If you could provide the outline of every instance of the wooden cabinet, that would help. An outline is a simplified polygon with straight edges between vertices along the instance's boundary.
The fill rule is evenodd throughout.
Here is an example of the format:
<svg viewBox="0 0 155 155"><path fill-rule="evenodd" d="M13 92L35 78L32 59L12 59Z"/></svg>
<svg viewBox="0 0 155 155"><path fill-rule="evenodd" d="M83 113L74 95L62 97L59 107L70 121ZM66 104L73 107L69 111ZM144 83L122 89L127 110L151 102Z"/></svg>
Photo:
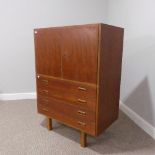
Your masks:
<svg viewBox="0 0 155 155"><path fill-rule="evenodd" d="M48 117L48 128L52 130L52 119L55 119L69 126L77 129L81 131L81 146L86 146L86 134L97 136L110 126L118 117L120 89L121 69L123 42L123 29L118 27L111 26L104 24L88 24L86 25L70 26L60 27L34 29L35 45L36 72L37 90L37 98L38 112Z"/></svg>

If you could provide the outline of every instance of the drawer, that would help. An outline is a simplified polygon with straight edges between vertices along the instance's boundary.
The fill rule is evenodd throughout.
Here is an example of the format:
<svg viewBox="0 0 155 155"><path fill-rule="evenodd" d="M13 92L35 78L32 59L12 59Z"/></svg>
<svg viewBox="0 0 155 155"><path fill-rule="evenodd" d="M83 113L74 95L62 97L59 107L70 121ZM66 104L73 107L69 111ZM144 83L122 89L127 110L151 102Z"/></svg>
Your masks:
<svg viewBox="0 0 155 155"><path fill-rule="evenodd" d="M95 114L88 111L84 111L83 109L79 109L78 107L74 107L73 105L69 105L67 102L67 104L63 102L53 99L48 100L48 103L47 100L38 99L38 112L45 115L55 119L61 122L70 126L86 132L87 133L92 134L90 135L95 135Z"/></svg>
<svg viewBox="0 0 155 155"><path fill-rule="evenodd" d="M62 113L63 115L67 115L69 117L80 120L84 120L88 122L95 122L95 112L88 110L84 109L86 108L81 108L80 106L69 104L68 102L59 100L58 99L50 98L39 97L38 100L38 105L42 105L40 106L47 108L48 111L53 113L54 112Z"/></svg>
<svg viewBox="0 0 155 155"><path fill-rule="evenodd" d="M86 107L95 111L96 105L96 86L82 83L74 82L66 80L53 78L49 78L40 76L37 80L37 85L38 95L44 96L51 97L67 101L71 103L76 105L80 105Z"/></svg>

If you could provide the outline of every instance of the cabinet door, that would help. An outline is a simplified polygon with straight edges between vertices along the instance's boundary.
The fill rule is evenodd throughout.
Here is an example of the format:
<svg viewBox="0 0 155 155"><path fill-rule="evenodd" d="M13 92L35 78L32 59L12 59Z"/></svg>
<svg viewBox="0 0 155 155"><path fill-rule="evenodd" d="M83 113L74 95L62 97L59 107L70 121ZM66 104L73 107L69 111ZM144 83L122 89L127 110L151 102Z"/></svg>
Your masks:
<svg viewBox="0 0 155 155"><path fill-rule="evenodd" d="M61 40L62 38L62 74L63 78L72 80L90 83L96 83L97 79L97 61L98 41L98 25L86 25L84 26L65 27L60 31L62 31L61 36L62 34Z"/></svg>
<svg viewBox="0 0 155 155"><path fill-rule="evenodd" d="M35 43L36 61L36 68L37 74L41 74L53 76L57 77L61 77L61 58L60 41L60 37L59 32L57 29L53 29L49 28L50 29L38 29L34 31L35 35Z"/></svg>

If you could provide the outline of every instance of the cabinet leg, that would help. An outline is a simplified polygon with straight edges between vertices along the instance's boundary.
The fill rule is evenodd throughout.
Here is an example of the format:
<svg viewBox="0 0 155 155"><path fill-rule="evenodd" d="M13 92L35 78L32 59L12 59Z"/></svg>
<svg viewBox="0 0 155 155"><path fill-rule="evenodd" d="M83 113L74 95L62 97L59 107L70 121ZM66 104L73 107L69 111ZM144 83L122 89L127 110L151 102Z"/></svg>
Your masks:
<svg viewBox="0 0 155 155"><path fill-rule="evenodd" d="M87 137L86 132L85 134L82 130L81 132L80 139L80 143L82 147L86 147L87 143L86 139Z"/></svg>
<svg viewBox="0 0 155 155"><path fill-rule="evenodd" d="M47 126L48 130L52 130L52 119L48 117L47 118Z"/></svg>

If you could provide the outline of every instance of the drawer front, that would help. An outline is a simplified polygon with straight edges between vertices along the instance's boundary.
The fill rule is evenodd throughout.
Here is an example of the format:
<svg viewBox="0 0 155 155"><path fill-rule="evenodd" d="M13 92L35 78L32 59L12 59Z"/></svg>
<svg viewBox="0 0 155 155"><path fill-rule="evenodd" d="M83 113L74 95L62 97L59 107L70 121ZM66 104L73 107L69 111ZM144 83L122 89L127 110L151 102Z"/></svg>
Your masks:
<svg viewBox="0 0 155 155"><path fill-rule="evenodd" d="M48 98L38 98L38 112L51 117L55 119L59 120L59 121L69 125L70 126L74 127L80 130L82 130L90 134L94 135L95 133L95 113L93 112L87 111L83 109L82 109L78 106L74 106L63 101L57 100L58 99Z"/></svg>
<svg viewBox="0 0 155 155"><path fill-rule="evenodd" d="M79 106L70 104L67 102L52 98L48 98L40 97L38 99L38 104L45 107L45 108L47 107L50 112L54 112L63 113L63 115L67 115L67 116L75 119L84 120L88 122L95 122L95 112L88 110L84 109L86 108L82 108Z"/></svg>
<svg viewBox="0 0 155 155"><path fill-rule="evenodd" d="M51 78L41 77L41 76L38 78L37 79L38 95L49 97L53 97L59 99L67 101L73 104L80 105L84 107L86 107L95 111L96 105L96 86L91 86L86 84L78 83L70 81L57 79Z"/></svg>

